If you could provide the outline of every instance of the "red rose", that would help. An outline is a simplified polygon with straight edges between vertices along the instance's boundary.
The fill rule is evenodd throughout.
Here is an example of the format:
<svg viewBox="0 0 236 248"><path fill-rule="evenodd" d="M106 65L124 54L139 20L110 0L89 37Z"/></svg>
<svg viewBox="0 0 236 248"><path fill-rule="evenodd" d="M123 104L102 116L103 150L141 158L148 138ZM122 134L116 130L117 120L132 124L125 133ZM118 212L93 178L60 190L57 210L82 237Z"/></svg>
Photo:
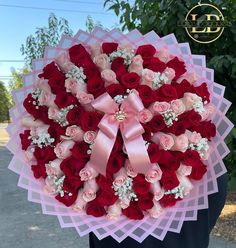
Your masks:
<svg viewBox="0 0 236 248"><path fill-rule="evenodd" d="M52 62L51 63L46 65L43 69L43 73L39 74L38 77L41 78L48 79L52 77L59 72L60 72L57 66L54 61Z"/></svg>
<svg viewBox="0 0 236 248"><path fill-rule="evenodd" d="M207 171L207 169L206 165L204 165L199 159L198 163L194 163L192 167L192 171L190 175L189 176L190 179L198 180L202 179L202 178Z"/></svg>
<svg viewBox="0 0 236 248"><path fill-rule="evenodd" d="M135 89L139 86L140 82L140 77L137 73L133 72L129 73L127 73L122 76L121 79L121 84L127 89Z"/></svg>
<svg viewBox="0 0 236 248"><path fill-rule="evenodd" d="M35 178L37 179L41 178L41 177L45 179L47 176L46 172L46 168L44 164L40 163L42 164L34 165L33 166L32 164L31 169Z"/></svg>
<svg viewBox="0 0 236 248"><path fill-rule="evenodd" d="M142 100L143 104L145 107L146 108L153 102L154 98L154 92L149 86L145 85L139 85L137 89L139 93L139 96Z"/></svg>
<svg viewBox="0 0 236 248"><path fill-rule="evenodd" d="M98 129L98 125L101 119L101 115L96 112L84 112L82 116L81 117L81 127L83 131L96 131Z"/></svg>
<svg viewBox="0 0 236 248"><path fill-rule="evenodd" d="M210 93L209 93L207 84L205 82L200 85L201 86L193 87L194 94L195 93L202 98L203 102L207 101L209 104L210 98Z"/></svg>
<svg viewBox="0 0 236 248"><path fill-rule="evenodd" d="M118 44L119 43L109 42L104 42L102 45L102 49L103 53L109 54L117 50Z"/></svg>
<svg viewBox="0 0 236 248"><path fill-rule="evenodd" d="M125 65L124 64L124 58L120 57L118 57L114 59L111 64L111 69L116 73L116 77L120 82L122 77L122 76L127 73L128 73L128 72Z"/></svg>
<svg viewBox="0 0 236 248"><path fill-rule="evenodd" d="M197 126L195 126L189 129L192 131L195 131L201 134L201 136L208 139L209 140L216 135L216 128L215 124L214 124L210 121L203 121Z"/></svg>
<svg viewBox="0 0 236 248"><path fill-rule="evenodd" d="M182 163L188 166L194 166L194 164L198 163L200 161L200 157L198 152L194 150L188 149L184 154L182 161Z"/></svg>
<svg viewBox="0 0 236 248"><path fill-rule="evenodd" d="M84 109L80 106L76 106L67 113L66 118L69 123L69 124L74 125L80 125L82 117L84 113Z"/></svg>
<svg viewBox="0 0 236 248"><path fill-rule="evenodd" d="M166 169L167 170L175 171L179 168L180 164L180 161L178 157L172 155L170 151L160 150L160 157L158 162L160 166Z"/></svg>
<svg viewBox="0 0 236 248"><path fill-rule="evenodd" d="M150 183L146 181L144 175L140 174L138 174L133 180L133 188L134 192L135 192L140 195L143 195L148 193L150 189Z"/></svg>
<svg viewBox="0 0 236 248"><path fill-rule="evenodd" d="M56 157L56 156L54 152L54 148L50 146L45 146L47 147L40 148L36 146L34 151L34 155L36 159L39 164L43 163L44 164L57 158Z"/></svg>
<svg viewBox="0 0 236 248"><path fill-rule="evenodd" d="M159 101L170 101L174 100L178 98L176 90L173 86L168 84L166 84L162 85L157 91L156 89L156 100Z"/></svg>
<svg viewBox="0 0 236 248"><path fill-rule="evenodd" d="M168 133L172 133L177 136L178 136L185 133L186 129L186 121L174 121L172 126L169 126L171 127L165 129L166 132Z"/></svg>
<svg viewBox="0 0 236 248"><path fill-rule="evenodd" d="M163 115L158 114L156 115L152 118L150 122L147 123L147 124L150 128L153 133L163 130L166 126L166 125L162 116Z"/></svg>
<svg viewBox="0 0 236 248"><path fill-rule="evenodd" d="M112 188L109 188L100 190L99 191L97 194L97 199L98 203L102 206L110 206L114 204L118 200L118 196L114 194L114 192Z"/></svg>
<svg viewBox="0 0 236 248"><path fill-rule="evenodd" d="M29 139L30 134L30 130L24 130L24 133L22 133L19 135L21 140L21 145L23 150L27 150L27 149L31 144L31 139Z"/></svg>
<svg viewBox="0 0 236 248"><path fill-rule="evenodd" d="M162 206L162 207L167 208L165 207L170 207L175 205L177 201L177 199L175 199L175 195L173 194L167 194L169 195L164 195L159 201Z"/></svg>
<svg viewBox="0 0 236 248"><path fill-rule="evenodd" d="M143 127L145 132L142 134L144 140L146 141L150 141L152 137L152 134L150 126L146 124L142 124Z"/></svg>
<svg viewBox="0 0 236 248"><path fill-rule="evenodd" d="M61 135L65 135L66 129L66 127L63 127L58 124L59 123L53 122L52 122L49 127L48 129L48 133L51 134L49 135L55 139L55 142L52 144L55 145L60 142L61 138Z"/></svg>
<svg viewBox="0 0 236 248"><path fill-rule="evenodd" d="M150 193L148 193L144 195L139 195L138 198L138 204L139 208L143 210L147 210L152 208L154 204L153 201L153 194L149 192Z"/></svg>
<svg viewBox="0 0 236 248"><path fill-rule="evenodd" d="M136 52L136 55L140 55L143 57L141 58L146 58L153 57L156 52L156 51L155 47L150 44L146 44L148 45L143 45L139 46Z"/></svg>
<svg viewBox="0 0 236 248"><path fill-rule="evenodd" d="M161 183L165 190L170 190L178 186L179 185L179 181L177 177L175 172L167 170L162 170L163 172L161 180Z"/></svg>
<svg viewBox="0 0 236 248"><path fill-rule="evenodd" d="M100 72L97 66L93 63L88 66L83 68L84 70L84 74L86 75L87 79L87 80L93 77L100 77Z"/></svg>
<svg viewBox="0 0 236 248"><path fill-rule="evenodd" d="M166 68L167 67L165 63L158 59L157 57L152 57L154 58L145 59L143 63L144 68L147 68L155 72L158 72L162 73Z"/></svg>
<svg viewBox="0 0 236 248"><path fill-rule="evenodd" d="M102 206L98 203L97 199L96 199L92 201L87 203L86 209L86 213L89 215L91 215L95 217L100 217L105 215L106 213L106 212L103 206Z"/></svg>
<svg viewBox="0 0 236 248"><path fill-rule="evenodd" d="M39 106L38 110L37 108L38 114L38 119L45 123L46 124L50 125L53 121L48 118L48 107L44 106Z"/></svg>
<svg viewBox="0 0 236 248"><path fill-rule="evenodd" d="M95 76L93 77L88 79L87 83L87 87L88 93L93 94L95 98L99 96L100 95L105 92L104 81L99 77Z"/></svg>
<svg viewBox="0 0 236 248"><path fill-rule="evenodd" d="M117 152L122 151L123 147L123 140L120 134L119 132L116 138L116 141L115 142L112 150L113 152Z"/></svg>
<svg viewBox="0 0 236 248"><path fill-rule="evenodd" d="M71 62L75 64L76 65L84 67L88 67L89 65L93 64L92 60L89 54L86 50L82 44L77 44L79 45L75 45L69 49L69 54Z"/></svg>
<svg viewBox="0 0 236 248"><path fill-rule="evenodd" d="M66 92L62 92L64 91L60 92L56 95L56 97L54 101L56 105L60 108L63 108L73 104L77 103L78 101L76 97Z"/></svg>
<svg viewBox="0 0 236 248"><path fill-rule="evenodd" d="M123 95L125 94L125 90L124 86L123 86L119 84L112 84L106 87L106 92L113 98L118 95Z"/></svg>
<svg viewBox="0 0 236 248"><path fill-rule="evenodd" d="M74 192L66 192L65 191L64 196L62 196L59 194L55 197L58 201L64 204L65 206L69 207L74 204L77 198L78 194L78 192L76 191L72 191Z"/></svg>
<svg viewBox="0 0 236 248"><path fill-rule="evenodd" d="M37 108L36 110L36 105L33 104L33 103L35 100L32 96L31 92L30 94L28 94L23 103L23 105L27 112L33 116L34 118L39 119L37 118L41 115L40 114L38 110Z"/></svg>
<svg viewBox="0 0 236 248"><path fill-rule="evenodd" d="M85 163L85 160L81 159L78 159L71 156L65 159L61 162L60 167L61 169L68 178L74 179L79 182L77 183L80 184L80 178L79 174L80 170L84 167Z"/></svg>
<svg viewBox="0 0 236 248"><path fill-rule="evenodd" d="M58 73L54 75L48 80L48 84L50 87L53 94L57 94L61 92L61 91L65 91L65 82L66 78L64 74L62 72L58 71Z"/></svg>
<svg viewBox="0 0 236 248"><path fill-rule="evenodd" d="M101 189L111 189L112 187L113 178L108 176L106 177L100 174L99 175L96 179L97 184L98 184Z"/></svg>
<svg viewBox="0 0 236 248"><path fill-rule="evenodd" d="M157 144L151 143L148 147L147 152L148 150L148 153L151 163L157 163L159 161L161 154L159 147Z"/></svg>
<svg viewBox="0 0 236 248"><path fill-rule="evenodd" d="M124 164L125 162L125 158L124 154L123 154L120 152L113 152L115 153L111 153L111 154L108 161L107 166L107 171L114 174L115 173L117 173L121 168Z"/></svg>
<svg viewBox="0 0 236 248"><path fill-rule="evenodd" d="M80 189L82 185L83 186L84 181L81 181L80 177L70 177L66 176L63 183L63 191L68 192L72 192L70 193L77 191L78 191L79 187Z"/></svg>
<svg viewBox="0 0 236 248"><path fill-rule="evenodd" d="M171 84L176 90L178 98L182 98L183 97L185 92L192 92L192 85L185 79L180 82L182 83L172 82Z"/></svg>
<svg viewBox="0 0 236 248"><path fill-rule="evenodd" d="M186 72L185 64L182 60L181 62L178 57L175 57L167 63L167 67L171 68L175 70L175 76L173 80L177 80L180 76Z"/></svg>
<svg viewBox="0 0 236 248"><path fill-rule="evenodd" d="M79 160L83 159L82 160L89 158L91 156L86 152L89 150L89 146L86 142L82 141L76 143L75 144L71 150L72 152L72 156L77 159Z"/></svg>
<svg viewBox="0 0 236 248"><path fill-rule="evenodd" d="M133 201L131 201L129 207L126 207L128 208L122 210L122 213L127 217L130 219L139 220L143 219L144 215L141 209L138 207L137 202Z"/></svg>

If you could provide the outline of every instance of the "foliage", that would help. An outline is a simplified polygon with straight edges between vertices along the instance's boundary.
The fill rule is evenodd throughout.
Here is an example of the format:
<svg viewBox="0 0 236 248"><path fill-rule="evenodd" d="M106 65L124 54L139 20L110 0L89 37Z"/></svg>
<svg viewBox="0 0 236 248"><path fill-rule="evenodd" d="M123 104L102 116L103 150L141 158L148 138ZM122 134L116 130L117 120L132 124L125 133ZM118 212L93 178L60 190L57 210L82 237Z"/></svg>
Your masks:
<svg viewBox="0 0 236 248"><path fill-rule="evenodd" d="M9 113L8 111L10 104L8 96L8 92L3 82L0 81L0 122L9 121Z"/></svg>
<svg viewBox="0 0 236 248"><path fill-rule="evenodd" d="M95 27L100 27L104 29L105 29L101 23L102 22L97 21L95 22L91 16L88 16L86 22L86 31L90 33L94 30Z"/></svg>
<svg viewBox="0 0 236 248"><path fill-rule="evenodd" d="M164 36L170 33L174 33L177 38L178 42L189 42L193 54L205 54L207 59L207 66L215 70L215 81L225 86L226 86L225 96L233 103L228 113L228 116L235 125L236 123L236 68L236 51L235 47L236 37L236 1L232 0L217 0L211 1L207 0L203 3L210 3L217 6L221 11L227 21L231 22L231 26L225 28L223 33L219 39L211 43L205 44L198 43L192 40L187 34L184 27L177 24L184 20L188 11L200 1L196 0L187 0L177 1L171 0L149 1L135 0L132 5L127 1L111 0L107 0L103 3L109 10L113 10L117 16L119 16L122 26L122 30L131 30L136 28L143 34L153 30L161 36ZM231 153L226 157L225 161L231 178L236 177L236 129L233 130L226 140L229 146Z"/></svg>
<svg viewBox="0 0 236 248"><path fill-rule="evenodd" d="M68 21L66 19L62 18L58 19L52 12L49 16L48 21L48 27L43 27L37 28L36 32L32 35L29 35L26 40L25 44L22 44L21 49L21 53L25 56L25 60L26 64L30 67L32 66L32 60L38 58L42 58L44 54L45 47L49 46L53 46L57 45L62 35L65 35L72 36L73 32L72 31L69 27Z"/></svg>

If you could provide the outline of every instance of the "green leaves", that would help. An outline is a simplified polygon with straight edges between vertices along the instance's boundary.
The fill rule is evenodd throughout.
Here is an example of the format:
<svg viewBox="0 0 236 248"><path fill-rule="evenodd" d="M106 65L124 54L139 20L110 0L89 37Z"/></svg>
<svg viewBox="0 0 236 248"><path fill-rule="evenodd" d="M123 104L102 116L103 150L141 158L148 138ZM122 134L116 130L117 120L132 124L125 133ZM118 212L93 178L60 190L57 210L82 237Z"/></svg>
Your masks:
<svg viewBox="0 0 236 248"><path fill-rule="evenodd" d="M45 48L47 46L55 46L59 41L61 36L64 35L72 36L73 32L72 31L69 27L68 21L66 19L62 18L58 19L52 12L49 16L48 21L48 27L43 27L37 28L34 34L30 35L26 38L26 40L25 44L22 44L20 51L25 57L25 61L27 66L31 67L32 65L32 60L35 59L43 57Z"/></svg>

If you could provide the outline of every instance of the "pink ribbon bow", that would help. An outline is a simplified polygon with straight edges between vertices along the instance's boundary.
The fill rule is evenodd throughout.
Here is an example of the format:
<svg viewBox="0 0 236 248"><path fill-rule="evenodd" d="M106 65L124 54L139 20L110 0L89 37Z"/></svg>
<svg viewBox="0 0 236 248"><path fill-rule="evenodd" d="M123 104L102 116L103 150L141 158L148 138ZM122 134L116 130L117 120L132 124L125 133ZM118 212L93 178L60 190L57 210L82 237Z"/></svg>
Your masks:
<svg viewBox="0 0 236 248"><path fill-rule="evenodd" d="M114 101L108 93L105 93L97 98L92 102L92 106L97 110L104 112L105 114L98 126L100 130L99 131L93 145L92 152L88 165L92 166L93 168L101 174L106 175L106 168L108 160L115 142L118 130L120 129L123 139L124 143L131 165L136 172L145 174L152 166L150 161L146 147L145 142L142 137L142 133L144 133L144 130L142 126L139 122L137 116L140 111L144 109L144 107L140 98L136 93L132 92L127 97L122 103L119 110L119 105Z"/></svg>

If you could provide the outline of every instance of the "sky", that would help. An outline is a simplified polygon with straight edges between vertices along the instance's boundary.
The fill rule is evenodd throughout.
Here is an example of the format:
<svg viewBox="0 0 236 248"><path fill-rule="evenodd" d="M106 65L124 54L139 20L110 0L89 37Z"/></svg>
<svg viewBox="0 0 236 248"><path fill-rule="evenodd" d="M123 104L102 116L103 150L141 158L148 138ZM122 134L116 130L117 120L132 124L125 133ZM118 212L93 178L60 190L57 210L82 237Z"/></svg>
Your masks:
<svg viewBox="0 0 236 248"><path fill-rule="evenodd" d="M24 44L27 37L35 32L37 27L42 27L47 26L48 16L52 11L58 18L63 17L69 21L69 25L75 34L78 29L86 29L85 23L88 15L92 16L93 20L101 22L102 25L108 28L112 28L119 23L119 20L113 11L107 11L103 6L104 0L24 0L0 0L0 81L3 81L7 85L9 78L4 78L11 75L11 67L18 69L22 68L24 66L24 62L6 62L6 60L23 60L24 58L21 54L20 50L21 44ZM68 11L60 11L57 9L66 10Z"/></svg>

